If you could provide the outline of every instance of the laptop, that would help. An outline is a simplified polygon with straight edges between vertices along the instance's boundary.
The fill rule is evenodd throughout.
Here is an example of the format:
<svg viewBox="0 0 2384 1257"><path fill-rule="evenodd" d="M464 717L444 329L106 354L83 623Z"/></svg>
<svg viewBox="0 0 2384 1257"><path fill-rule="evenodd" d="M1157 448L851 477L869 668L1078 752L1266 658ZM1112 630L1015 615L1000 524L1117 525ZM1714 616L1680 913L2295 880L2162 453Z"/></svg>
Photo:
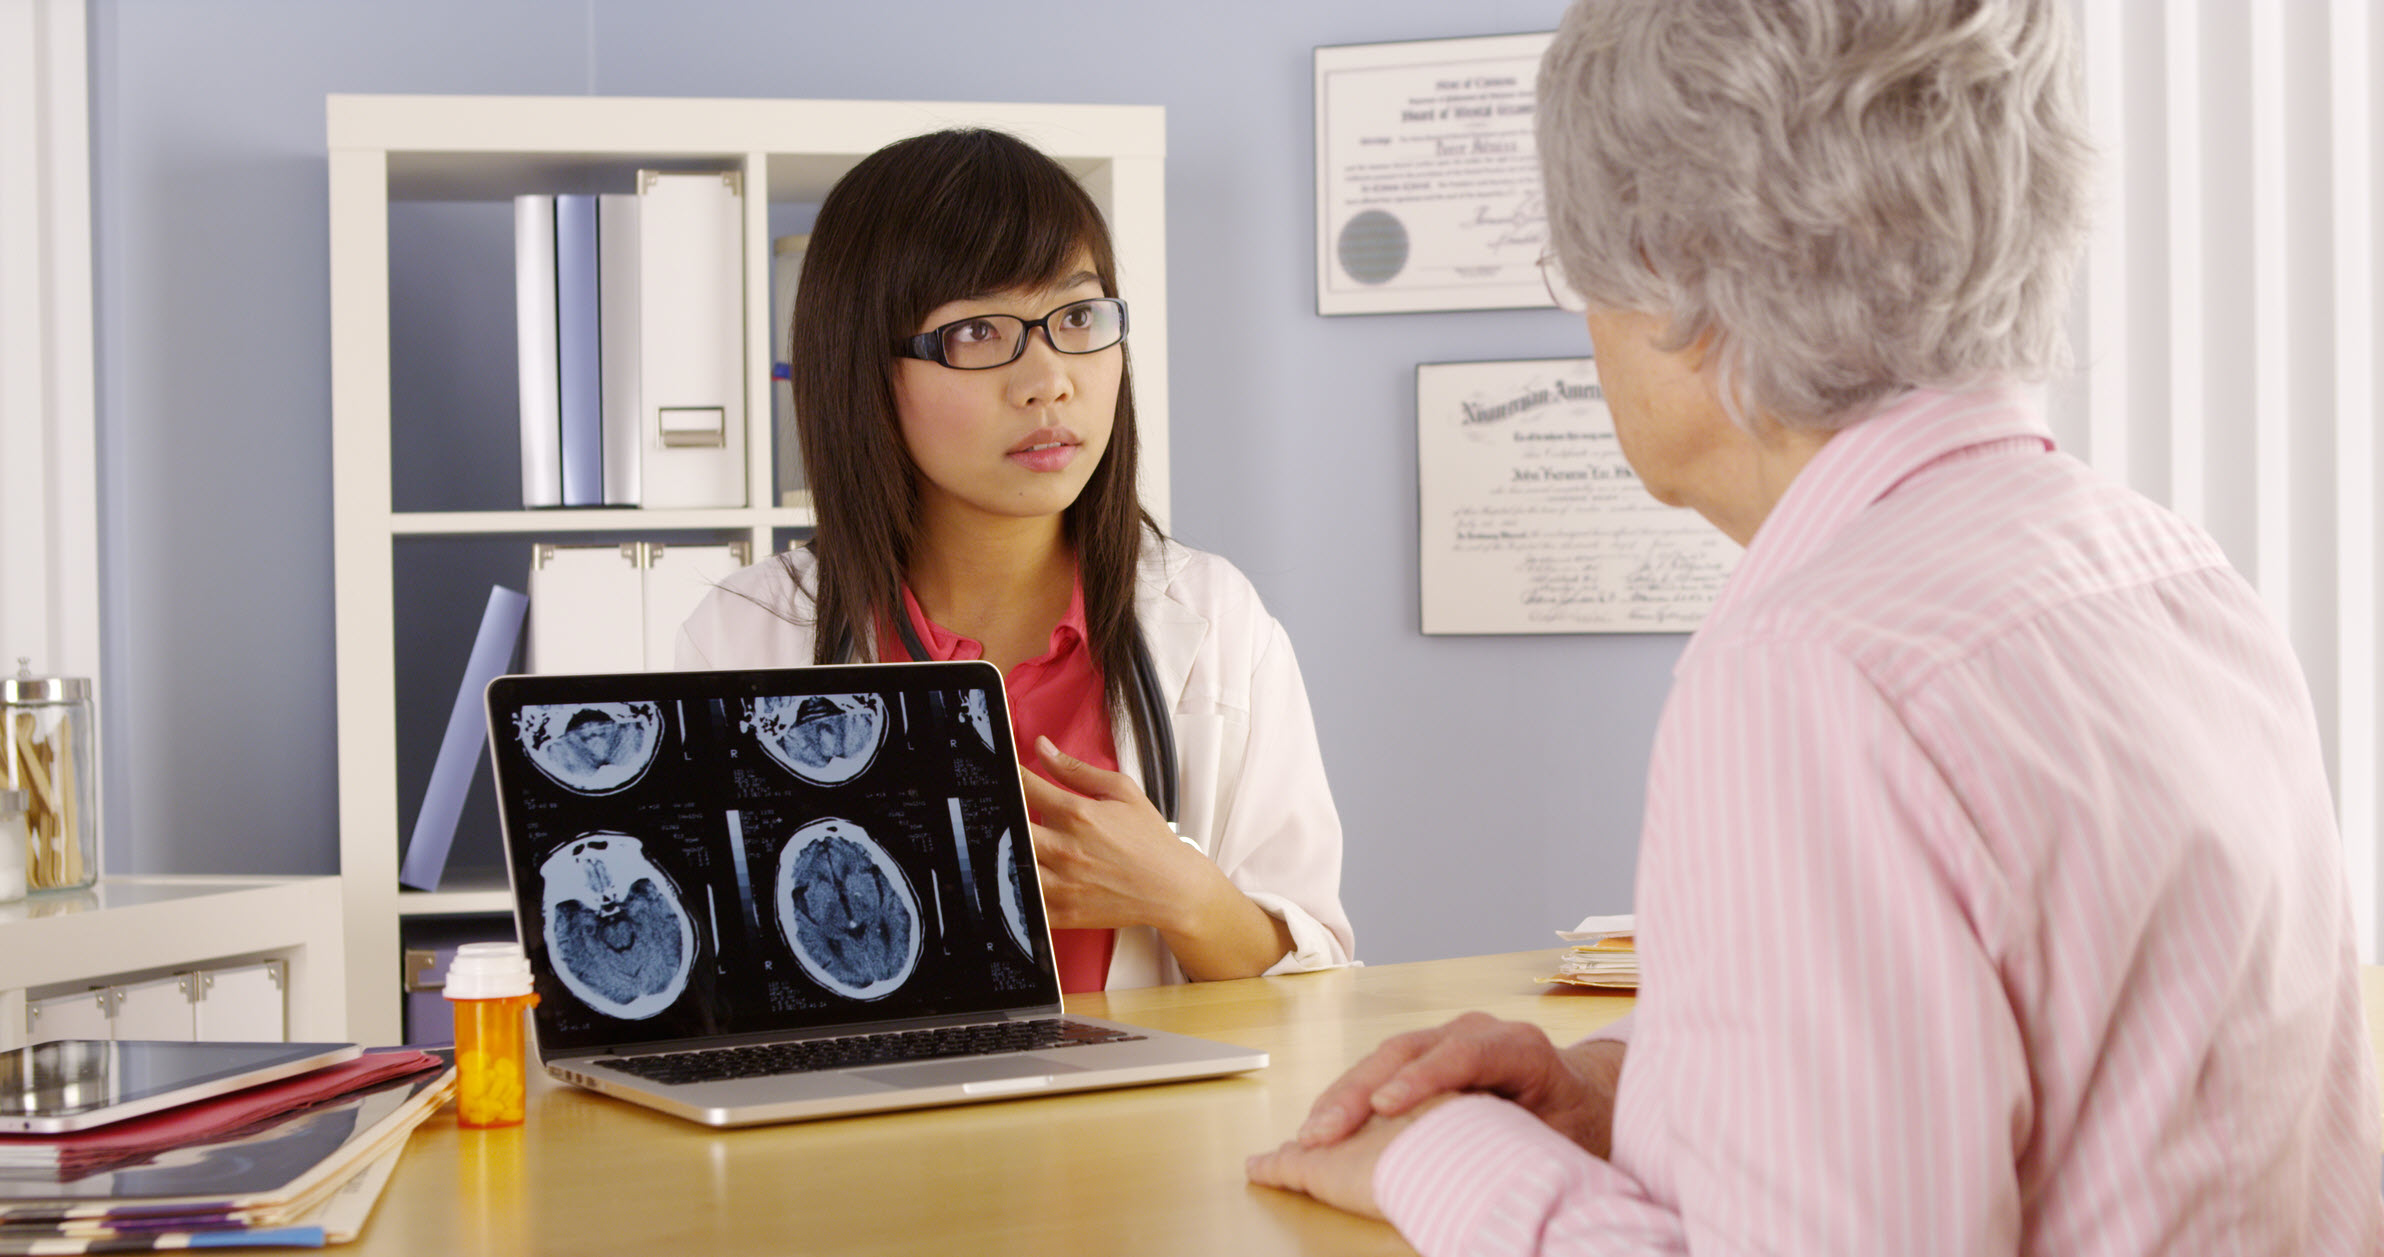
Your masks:
<svg viewBox="0 0 2384 1257"><path fill-rule="evenodd" d="M1000 671L982 660L734 671L500 676L485 692L492 758L516 920L539 996L531 1017L540 1061L555 1078L711 1126L735 1126L1199 1078L1265 1067L1264 1052L1064 1013Z"/></svg>

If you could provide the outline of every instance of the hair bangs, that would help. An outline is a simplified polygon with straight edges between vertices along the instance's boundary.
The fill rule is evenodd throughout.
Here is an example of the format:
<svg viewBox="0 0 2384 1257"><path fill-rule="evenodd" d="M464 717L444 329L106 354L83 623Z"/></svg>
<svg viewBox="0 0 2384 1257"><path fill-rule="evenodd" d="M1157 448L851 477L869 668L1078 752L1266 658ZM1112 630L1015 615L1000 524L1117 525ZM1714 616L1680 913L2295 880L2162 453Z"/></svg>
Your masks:
<svg viewBox="0 0 2384 1257"><path fill-rule="evenodd" d="M921 138L951 150L910 212L909 248L892 253L902 268L888 287L899 296L897 335L911 332L928 311L948 302L1061 283L1087 258L1106 295L1116 295L1115 263L1098 209L1078 184L1050 160L995 131L967 130Z"/></svg>

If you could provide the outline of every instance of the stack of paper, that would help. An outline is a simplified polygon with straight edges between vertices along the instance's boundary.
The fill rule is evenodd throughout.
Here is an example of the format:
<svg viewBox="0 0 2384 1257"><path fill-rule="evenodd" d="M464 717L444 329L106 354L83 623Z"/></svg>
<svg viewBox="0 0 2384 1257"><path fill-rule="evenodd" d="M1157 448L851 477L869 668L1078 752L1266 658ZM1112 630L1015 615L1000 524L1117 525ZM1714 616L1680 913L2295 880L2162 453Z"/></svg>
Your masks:
<svg viewBox="0 0 2384 1257"><path fill-rule="evenodd" d="M456 1071L435 1055L379 1052L322 1071L92 1130L52 1136L0 1135L0 1254L98 1252L237 1245L320 1246L345 1242L358 1234L411 1131L452 1093Z"/></svg>
<svg viewBox="0 0 2384 1257"><path fill-rule="evenodd" d="M1574 944L1559 955L1559 972L1546 981L1601 989L1636 989L1640 980L1635 950L1634 917L1627 915L1587 917L1574 929L1557 931L1560 937Z"/></svg>

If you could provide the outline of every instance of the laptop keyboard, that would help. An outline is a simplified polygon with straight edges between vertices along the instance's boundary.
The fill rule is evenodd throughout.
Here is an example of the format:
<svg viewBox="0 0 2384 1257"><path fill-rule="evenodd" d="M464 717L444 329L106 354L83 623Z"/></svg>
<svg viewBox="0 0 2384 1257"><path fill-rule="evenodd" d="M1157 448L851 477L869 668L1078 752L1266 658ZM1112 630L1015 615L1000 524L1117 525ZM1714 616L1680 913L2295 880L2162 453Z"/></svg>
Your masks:
<svg viewBox="0 0 2384 1257"><path fill-rule="evenodd" d="M761 1077L917 1061L1029 1051L1138 1040L1146 1036L1058 1018L1041 1019L934 1028L783 1043L707 1049L614 1059L605 1064L653 1082L673 1085Z"/></svg>

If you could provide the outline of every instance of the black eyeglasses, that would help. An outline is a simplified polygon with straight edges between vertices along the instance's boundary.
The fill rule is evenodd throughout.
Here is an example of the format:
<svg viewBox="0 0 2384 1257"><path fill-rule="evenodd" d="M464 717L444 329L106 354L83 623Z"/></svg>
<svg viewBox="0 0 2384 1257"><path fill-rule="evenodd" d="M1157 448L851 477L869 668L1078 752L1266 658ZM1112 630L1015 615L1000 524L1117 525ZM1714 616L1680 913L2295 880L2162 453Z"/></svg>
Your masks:
<svg viewBox="0 0 2384 1257"><path fill-rule="evenodd" d="M1121 343L1127 331L1127 308L1122 299L1103 297L1070 302L1033 321L1002 314L973 315L903 339L895 347L896 356L926 360L954 369L981 370L1002 367L1023 355L1030 333L1040 326L1054 350L1068 354L1090 354Z"/></svg>

